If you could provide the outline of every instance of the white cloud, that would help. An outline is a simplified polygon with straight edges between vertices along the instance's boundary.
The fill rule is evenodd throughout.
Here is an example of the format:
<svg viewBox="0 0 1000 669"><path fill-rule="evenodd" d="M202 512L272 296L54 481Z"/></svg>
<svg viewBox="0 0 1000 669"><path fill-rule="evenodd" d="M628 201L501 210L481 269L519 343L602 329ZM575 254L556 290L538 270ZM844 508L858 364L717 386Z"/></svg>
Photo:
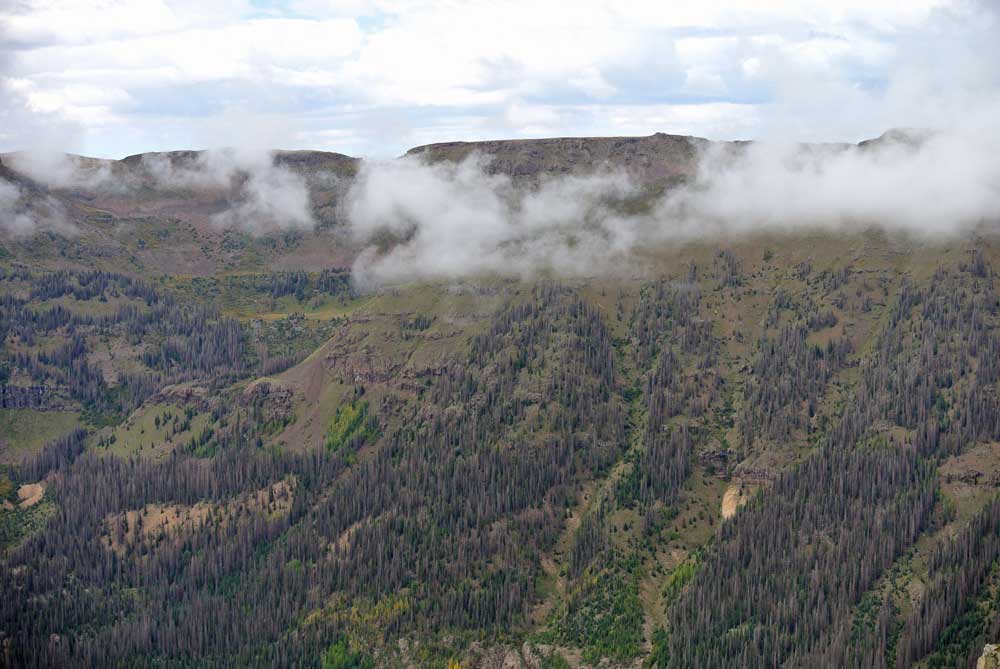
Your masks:
<svg viewBox="0 0 1000 669"><path fill-rule="evenodd" d="M428 0L302 0L262 5L243 0L212 2L152 0L27 0L0 11L0 77L29 83L17 102L78 129L79 147L100 156L170 148L198 141L199 128L226 108L283 116L301 128L300 139L325 138L327 149L399 154L411 139L477 139L502 131L516 136L602 134L624 134L638 127L670 132L695 131L722 137L790 134L801 139L860 138L890 126L947 119L981 97L999 59L983 2L924 0L902 3L892 0L729 0L719 3L587 0L573 4L522 0L447 2ZM408 132L397 138L358 121L368 114L399 119ZM0 151L31 143L30 133L9 125L0 132ZM743 108L730 127L704 103L707 99ZM918 104L934 92L945 102L937 105ZM653 126L645 117L679 124Z"/></svg>
<svg viewBox="0 0 1000 669"><path fill-rule="evenodd" d="M0 230L18 236L26 234L32 231L34 227L34 221L28 214L23 211L23 196L18 186L0 178Z"/></svg>
<svg viewBox="0 0 1000 669"><path fill-rule="evenodd" d="M222 227L234 226L252 233L263 233L292 228L306 229L314 227L309 191L304 178L285 167L275 164L273 157L268 153L216 150L205 153L188 179L197 187L206 181L238 184L236 200L226 210L215 216L214 221Z"/></svg>
<svg viewBox="0 0 1000 669"><path fill-rule="evenodd" d="M373 247L361 255L354 268L361 283L426 278L453 278L475 273L528 274L549 270L579 274L610 269L629 247L628 233L607 205L632 193L635 188L624 175L616 173L565 177L542 182L536 190L516 190L506 176L486 175L477 157L456 164L425 165L415 158L365 164L351 189L346 207L353 234L361 243L380 236L403 241L380 252Z"/></svg>
<svg viewBox="0 0 1000 669"><path fill-rule="evenodd" d="M901 141L885 140L865 148L804 149L795 144L755 143L736 159L726 150L718 147L704 157L696 183L666 196L655 216L665 222L677 221L691 226L690 235L811 227L832 228L877 226L921 236L949 235L968 230L980 224L1000 222L1000 137L965 131L917 134Z"/></svg>
<svg viewBox="0 0 1000 669"><path fill-rule="evenodd" d="M0 178L0 233L14 237L28 237L40 230L53 231L65 236L73 235L76 231L67 221L62 206L53 198L35 193L26 192L19 184Z"/></svg>
<svg viewBox="0 0 1000 669"><path fill-rule="evenodd" d="M201 125L196 132L211 149L195 155L153 153L143 155L140 168L127 171L113 171L110 161L95 161L68 155L43 146L5 158L7 166L50 188L122 194L151 187L163 190L205 192L226 195L227 207L212 218L219 227L234 227L256 234L294 228L305 229L315 226L308 184L303 176L276 162L270 147L283 145L295 132L279 119L228 112Z"/></svg>
<svg viewBox="0 0 1000 669"><path fill-rule="evenodd" d="M660 244L694 240L730 239L754 233L809 229L854 230L873 227L925 238L962 234L984 225L1000 225L1000 137L964 132L894 136L867 146L807 146L791 143L759 143L741 146L714 144L701 155L697 176L688 184L669 191L641 214L615 204L638 192L626 177L617 173L580 174L547 179L534 188L515 189L508 178L489 174L475 157L460 164L424 164L414 159L366 164L349 195L348 220L357 239L370 245L357 259L354 272L362 284L483 275L529 276L544 272L588 276L641 271L641 252Z"/></svg>
<svg viewBox="0 0 1000 669"><path fill-rule="evenodd" d="M17 7L3 18L7 38L18 43L34 44L57 43L61 44L84 43L136 35L153 34L180 27L179 20L166 3L156 0L132 0L128 2L80 2L73 0L40 0Z"/></svg>
<svg viewBox="0 0 1000 669"><path fill-rule="evenodd" d="M229 79L268 79L271 69L313 67L339 60L352 53L361 42L361 33L352 19L335 19L319 21L291 19L256 19L219 27L194 29L95 42L86 44L47 46L24 52L17 59L16 68L44 82L72 80L92 72L100 73L102 84L137 84L131 73L140 71L143 85L191 83Z"/></svg>

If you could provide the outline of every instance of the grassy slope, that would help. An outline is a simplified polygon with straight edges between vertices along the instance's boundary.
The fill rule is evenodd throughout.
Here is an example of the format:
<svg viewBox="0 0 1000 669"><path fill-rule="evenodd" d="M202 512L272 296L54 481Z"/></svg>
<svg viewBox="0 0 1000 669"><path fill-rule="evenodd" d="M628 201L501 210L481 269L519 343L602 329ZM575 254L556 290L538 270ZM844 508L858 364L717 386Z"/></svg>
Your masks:
<svg viewBox="0 0 1000 669"><path fill-rule="evenodd" d="M40 411L29 409L0 409L0 444L4 445L0 453L0 464L16 462L30 454L38 451L49 441L69 432L79 425L79 413L70 411Z"/></svg>
<svg viewBox="0 0 1000 669"><path fill-rule="evenodd" d="M193 437L200 434L211 422L211 415L204 413L199 413L192 407L170 403L146 403L119 425L114 428L106 438L114 441L105 447L108 452L121 457L136 456L158 459L168 456L173 449L185 444ZM185 409L189 409L191 413L190 419L185 413ZM167 415L171 416L170 420L164 419ZM160 424L156 425L159 417Z"/></svg>

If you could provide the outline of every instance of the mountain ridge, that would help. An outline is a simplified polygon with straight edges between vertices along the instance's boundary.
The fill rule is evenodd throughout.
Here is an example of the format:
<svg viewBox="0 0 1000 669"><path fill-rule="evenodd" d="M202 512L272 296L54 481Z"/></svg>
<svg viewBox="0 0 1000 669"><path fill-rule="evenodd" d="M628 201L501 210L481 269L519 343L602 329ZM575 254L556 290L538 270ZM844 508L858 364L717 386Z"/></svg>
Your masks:
<svg viewBox="0 0 1000 669"><path fill-rule="evenodd" d="M428 158L432 161L463 159L476 152L491 154L500 152L509 153L516 149L539 150L547 148L570 148L578 150L599 148L598 155L604 152L619 156L627 154L629 149L643 151L652 148L686 145L696 148L703 148L711 145L740 147L768 142L764 140L721 140L692 135L675 134L658 131L649 135L595 136L559 136L535 138L512 138L444 141L418 145L406 149L398 158L419 156ZM100 164L134 164L149 158L164 157L177 162L191 160L212 152L233 151L228 146L214 149L185 149L152 151L130 154L121 158L97 158L71 153L61 154L68 158ZM838 148L871 146L888 142L915 143L932 135L934 131L924 128L899 127L888 129L876 137L861 140L857 143L796 141L797 146ZM276 149L264 149L262 153L294 163L296 157L320 158L343 161L370 161L367 157L351 155L336 151L304 148L294 149ZM9 163L30 152L21 150L0 153L0 164L5 160Z"/></svg>
<svg viewBox="0 0 1000 669"><path fill-rule="evenodd" d="M361 242L346 230L352 186L383 166L457 164L474 157L483 176L504 176L521 192L534 192L569 176L624 177L639 190L618 205L628 214L644 212L667 192L696 180L705 155L723 163L737 158L756 143L744 141L716 141L692 136L657 133L640 137L593 137L493 140L419 145L390 161L372 161L335 152L306 150L241 152L232 149L147 152L110 160L75 155L34 157L22 152L2 154L2 177L28 194L18 206L27 217L9 243L20 246L20 253L48 266L69 266L84 260L66 239L49 239L42 246L29 244L31 229L23 223L32 218L50 221L42 229L72 232L102 267L125 271L182 272L201 275L261 266L273 269L301 268L314 271L349 267L361 251ZM893 130L859 144L801 144L801 151L816 154L904 141L913 131ZM58 214L58 222L38 206L41 193ZM392 179L410 179L402 173Z"/></svg>

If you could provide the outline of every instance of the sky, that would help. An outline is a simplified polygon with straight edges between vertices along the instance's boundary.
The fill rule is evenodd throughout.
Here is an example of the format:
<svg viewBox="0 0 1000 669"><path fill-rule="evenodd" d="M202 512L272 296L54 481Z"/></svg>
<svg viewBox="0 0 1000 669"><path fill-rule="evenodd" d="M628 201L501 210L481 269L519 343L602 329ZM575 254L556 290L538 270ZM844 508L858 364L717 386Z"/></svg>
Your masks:
<svg viewBox="0 0 1000 669"><path fill-rule="evenodd" d="M322 149L375 158L393 157L416 145L442 141L561 136L691 134L717 139L855 141L879 135L889 127L994 126L1000 106L1000 0L686 1L577 0L573 3L511 0L293 0L286 2L231 0L0 0L0 150L57 150L113 158L149 151L227 146Z"/></svg>

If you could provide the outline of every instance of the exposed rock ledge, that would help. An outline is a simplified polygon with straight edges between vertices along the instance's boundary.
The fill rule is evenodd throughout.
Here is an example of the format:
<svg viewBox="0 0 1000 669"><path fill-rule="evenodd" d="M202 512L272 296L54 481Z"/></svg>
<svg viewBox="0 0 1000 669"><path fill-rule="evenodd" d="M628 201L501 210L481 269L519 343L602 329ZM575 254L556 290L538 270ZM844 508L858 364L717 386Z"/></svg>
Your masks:
<svg viewBox="0 0 1000 669"><path fill-rule="evenodd" d="M983 652L976 665L976 669L1000 669L1000 644L986 644L984 648Z"/></svg>

